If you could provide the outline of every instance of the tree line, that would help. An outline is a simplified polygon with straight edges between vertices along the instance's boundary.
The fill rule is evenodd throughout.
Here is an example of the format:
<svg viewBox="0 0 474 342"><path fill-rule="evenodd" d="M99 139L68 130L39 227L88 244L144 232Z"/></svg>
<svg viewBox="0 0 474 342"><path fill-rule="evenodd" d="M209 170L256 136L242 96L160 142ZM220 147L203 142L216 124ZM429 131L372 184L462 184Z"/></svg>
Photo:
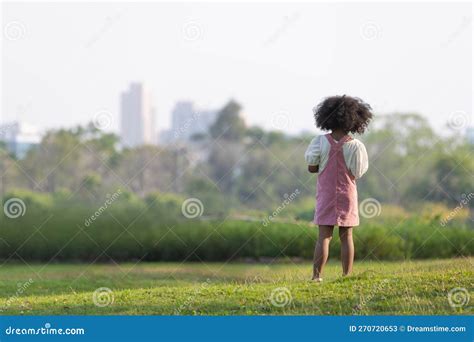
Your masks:
<svg viewBox="0 0 474 342"><path fill-rule="evenodd" d="M93 124L66 129L52 130L46 133L39 145L28 152L25 158L17 160L0 144L0 192L4 198L11 192L21 189L35 192L53 194L59 193L87 200L100 198L119 189L143 198L152 193L173 193L201 199L209 210L217 212L241 208L267 210L298 188L302 197L314 196L316 178L307 172L303 154L314 134L287 135L280 131L268 131L256 126L248 127L240 115L241 105L231 100L220 111L215 122L207 133L193 136L191 141L164 146L145 146L121 149L117 135L98 130ZM422 115L407 113L397 113L376 117L368 132L359 138L365 143L369 154L370 165L369 172L358 182L359 198L370 197L384 203L391 203L406 207L419 202L443 202L452 208L473 192L474 157L472 158L473 146L456 135L439 136Z"/></svg>

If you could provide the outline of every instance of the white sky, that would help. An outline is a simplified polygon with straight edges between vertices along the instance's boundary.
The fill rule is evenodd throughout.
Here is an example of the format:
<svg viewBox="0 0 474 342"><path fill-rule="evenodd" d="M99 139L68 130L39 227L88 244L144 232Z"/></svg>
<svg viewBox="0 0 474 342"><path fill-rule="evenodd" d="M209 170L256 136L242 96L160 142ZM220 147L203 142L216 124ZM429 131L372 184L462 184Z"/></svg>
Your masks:
<svg viewBox="0 0 474 342"><path fill-rule="evenodd" d="M396 111L418 112L427 117L436 129L441 130L452 112L461 111L472 117L472 11L470 3L260 3L97 3L2 3L2 116L0 122L23 120L44 128L82 124L92 120L97 112L104 110L111 112L114 118L112 129L118 130L119 95L131 81L144 81L153 95L159 129L169 127L171 110L176 100L189 99L204 107L217 108L233 97L242 104L247 122L271 128L282 112L290 119L281 126L290 133L313 128L312 107L325 96L344 93L361 97L372 105L378 114Z"/></svg>

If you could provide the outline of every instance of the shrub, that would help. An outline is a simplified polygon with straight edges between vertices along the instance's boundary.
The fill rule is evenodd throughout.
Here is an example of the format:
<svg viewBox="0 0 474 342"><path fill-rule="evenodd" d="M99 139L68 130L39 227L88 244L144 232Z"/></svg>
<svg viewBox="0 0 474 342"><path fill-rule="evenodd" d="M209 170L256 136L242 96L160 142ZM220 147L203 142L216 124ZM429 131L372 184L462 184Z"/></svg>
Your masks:
<svg viewBox="0 0 474 342"><path fill-rule="evenodd" d="M99 209L101 202L70 201L62 196L62 201L53 201L43 196L23 196L28 209L25 215L14 219L0 215L0 259L21 259L29 261L104 261L112 259L116 261L136 260L171 261L224 261L245 258L298 258L311 259L318 230L314 225L302 221L291 223L273 221L265 226L259 221L188 219L181 214L182 199L173 195L153 194L143 201L134 196L121 196L88 225L84 222ZM441 228L439 222L424 218L409 218L396 223L374 219L354 229L357 259L391 260L452 257L474 255L474 230L460 224ZM340 244L336 228L330 251L331 258L339 258Z"/></svg>

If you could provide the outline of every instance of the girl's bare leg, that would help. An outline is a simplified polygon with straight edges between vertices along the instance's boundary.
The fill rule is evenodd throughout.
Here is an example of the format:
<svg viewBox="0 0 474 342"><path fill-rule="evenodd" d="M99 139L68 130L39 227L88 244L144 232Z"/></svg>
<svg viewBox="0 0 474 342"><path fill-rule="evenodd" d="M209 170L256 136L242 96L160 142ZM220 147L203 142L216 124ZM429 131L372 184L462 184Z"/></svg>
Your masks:
<svg viewBox="0 0 474 342"><path fill-rule="evenodd" d="M322 273L324 266L327 262L329 251L329 245L332 238L333 232L333 226L329 226L319 225L319 235L318 239L316 243L313 262L313 279L317 279L322 277Z"/></svg>
<svg viewBox="0 0 474 342"><path fill-rule="evenodd" d="M352 227L339 227L339 235L341 243L341 257L343 272L343 276L349 275L352 271L353 264L354 258L354 248L352 232Z"/></svg>

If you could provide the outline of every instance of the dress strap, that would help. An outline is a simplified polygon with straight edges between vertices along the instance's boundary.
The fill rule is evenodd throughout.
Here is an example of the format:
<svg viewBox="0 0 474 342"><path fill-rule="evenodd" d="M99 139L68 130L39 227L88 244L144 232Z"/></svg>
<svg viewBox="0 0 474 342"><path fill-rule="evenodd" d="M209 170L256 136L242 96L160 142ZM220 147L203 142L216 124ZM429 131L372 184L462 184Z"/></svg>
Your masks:
<svg viewBox="0 0 474 342"><path fill-rule="evenodd" d="M331 135L330 133L329 133L325 135L327 139L331 146L332 145L336 145L337 143Z"/></svg>
<svg viewBox="0 0 474 342"><path fill-rule="evenodd" d="M351 136L347 134L344 136L338 141L335 140L330 133L329 133L325 135L328 140L329 141L331 145L341 145L348 141L352 140L352 138Z"/></svg>
<svg viewBox="0 0 474 342"><path fill-rule="evenodd" d="M348 135L346 135L338 141L342 144L353 139L350 135L346 134Z"/></svg>

